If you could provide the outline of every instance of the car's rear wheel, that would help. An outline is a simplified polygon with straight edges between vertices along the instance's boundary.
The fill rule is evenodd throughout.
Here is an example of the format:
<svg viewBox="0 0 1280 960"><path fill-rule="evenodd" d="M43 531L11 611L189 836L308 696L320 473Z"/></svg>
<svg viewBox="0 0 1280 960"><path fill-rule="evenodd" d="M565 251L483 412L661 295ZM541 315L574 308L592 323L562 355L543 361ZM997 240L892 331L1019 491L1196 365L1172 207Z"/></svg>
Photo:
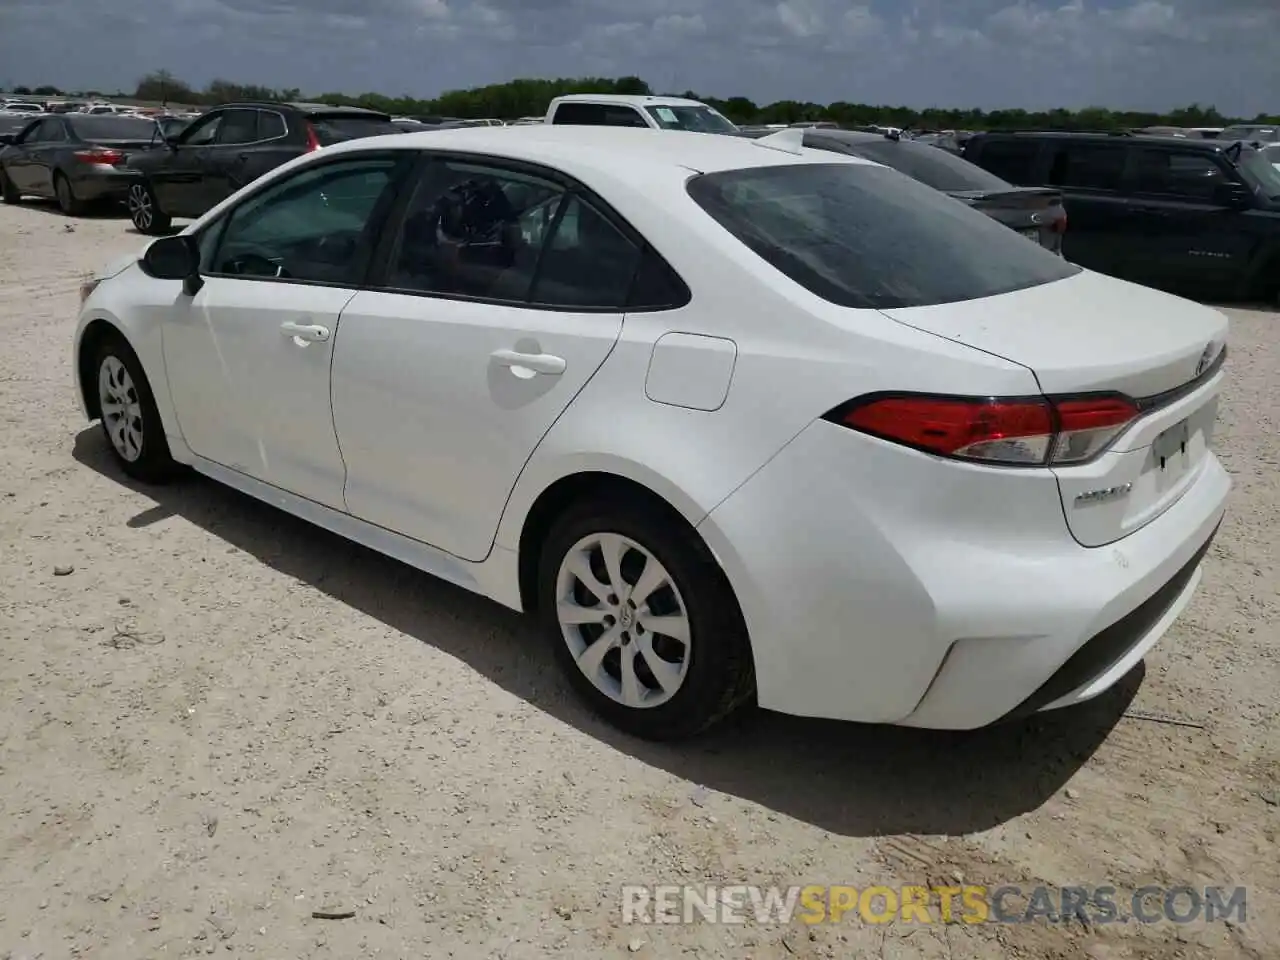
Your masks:
<svg viewBox="0 0 1280 960"><path fill-rule="evenodd" d="M160 210L152 186L144 180L130 185L126 199L129 214L135 228L141 233L148 235L162 235L170 231L171 219Z"/></svg>
<svg viewBox="0 0 1280 960"><path fill-rule="evenodd" d="M0 194L2 194L3 202L7 204L16 204L21 201L22 195L4 170L0 167Z"/></svg>
<svg viewBox="0 0 1280 960"><path fill-rule="evenodd" d="M54 185L55 195L59 208L64 215L74 216L81 214L84 209L84 203L75 195L73 187L65 174L58 172L54 174Z"/></svg>
<svg viewBox="0 0 1280 960"><path fill-rule="evenodd" d="M659 509L624 502L619 497L574 506L555 523L543 547L539 572L539 608L544 630L574 688L603 717L622 730L647 739L668 740L691 737L715 725L754 697L754 676L747 631L735 597L723 573L694 531Z"/></svg>
<svg viewBox="0 0 1280 960"><path fill-rule="evenodd" d="M149 483L161 483L173 477L179 469L170 454L160 416L150 387L137 356L122 337L110 336L97 347L94 364L98 409L104 434L116 461L128 476Z"/></svg>

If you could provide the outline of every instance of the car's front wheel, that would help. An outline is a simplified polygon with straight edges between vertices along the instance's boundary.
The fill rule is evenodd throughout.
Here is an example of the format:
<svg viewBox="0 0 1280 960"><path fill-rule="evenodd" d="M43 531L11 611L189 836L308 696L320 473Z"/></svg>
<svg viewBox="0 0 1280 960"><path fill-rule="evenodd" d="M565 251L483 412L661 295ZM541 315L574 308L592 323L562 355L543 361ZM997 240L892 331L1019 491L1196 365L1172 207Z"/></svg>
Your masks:
<svg viewBox="0 0 1280 960"><path fill-rule="evenodd" d="M149 483L162 483L176 474L178 466L171 456L158 410L150 387L137 356L121 336L110 336L97 349L94 363L97 404L103 431L116 461L128 476Z"/></svg>
<svg viewBox="0 0 1280 960"><path fill-rule="evenodd" d="M162 235L169 232L171 227L171 218L161 211L151 185L144 179L130 185L126 198L126 205L133 225L139 232L148 235Z"/></svg>
<svg viewBox="0 0 1280 960"><path fill-rule="evenodd" d="M664 511L616 498L586 503L572 508L555 523L543 547L539 572L539 608L544 629L575 690L603 717L624 731L647 739L668 740L691 737L715 725L754 697L754 676L747 631L733 592L713 557L692 529Z"/></svg>

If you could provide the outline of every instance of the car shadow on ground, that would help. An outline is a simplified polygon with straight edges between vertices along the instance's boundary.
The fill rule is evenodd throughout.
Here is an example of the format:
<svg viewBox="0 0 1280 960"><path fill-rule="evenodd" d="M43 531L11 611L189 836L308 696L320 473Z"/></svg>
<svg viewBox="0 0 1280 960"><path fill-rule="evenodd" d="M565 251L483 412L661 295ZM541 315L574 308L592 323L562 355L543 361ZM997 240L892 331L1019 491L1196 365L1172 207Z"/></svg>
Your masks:
<svg viewBox="0 0 1280 960"><path fill-rule="evenodd" d="M1141 665L1106 695L1085 705L1012 724L959 734L799 719L757 710L702 738L683 744L653 744L631 738L602 723L573 698L531 619L385 557L195 474L162 488L136 484L118 471L97 424L77 434L72 455L78 462L157 502L127 522L136 529L179 516L270 566L407 635L450 654L512 694L614 748L708 789L733 795L844 836L872 836L907 833L956 835L987 829L1040 806L1094 753L1132 701L1143 676Z"/></svg>
<svg viewBox="0 0 1280 960"><path fill-rule="evenodd" d="M66 222L73 225L79 220L118 220L127 219L128 211L123 203L102 202L90 204L81 213L74 215L64 214L54 200L26 197L20 202L23 208L32 210Z"/></svg>

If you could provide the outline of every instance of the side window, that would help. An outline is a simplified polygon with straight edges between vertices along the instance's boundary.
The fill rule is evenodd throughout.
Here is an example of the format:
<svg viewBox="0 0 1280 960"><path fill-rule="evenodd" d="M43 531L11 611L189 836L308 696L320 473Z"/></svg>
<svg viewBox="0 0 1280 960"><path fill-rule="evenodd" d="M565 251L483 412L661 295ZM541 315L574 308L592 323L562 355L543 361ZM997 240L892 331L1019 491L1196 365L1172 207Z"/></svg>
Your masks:
<svg viewBox="0 0 1280 960"><path fill-rule="evenodd" d="M569 308L625 308L640 257L640 250L599 212L576 196L567 199L563 214L546 243L530 295L530 301L536 304Z"/></svg>
<svg viewBox="0 0 1280 960"><path fill-rule="evenodd" d="M1052 145L1054 152L1047 183L1054 186L1095 190L1112 191L1120 189L1126 160L1126 145L1116 144L1080 142L1076 143L1066 142Z"/></svg>
<svg viewBox="0 0 1280 960"><path fill-rule="evenodd" d="M186 146L205 146L213 143L217 135L219 126L224 115L223 113L215 113L194 121L181 138L181 143Z"/></svg>
<svg viewBox="0 0 1280 960"><path fill-rule="evenodd" d="M230 212L208 272L241 277L290 279L308 282L354 285L363 281L365 269L376 243L381 213L379 201L388 195L396 173L398 159L384 155L357 156L303 170L252 195Z"/></svg>
<svg viewBox="0 0 1280 960"><path fill-rule="evenodd" d="M605 106L604 111L604 118L603 123L607 125L633 127L648 127L649 125L638 110L625 106Z"/></svg>
<svg viewBox="0 0 1280 960"><path fill-rule="evenodd" d="M416 187L391 256L386 285L393 289L446 295L517 301L526 300L541 251L564 197L564 190L553 182L518 172L480 164L443 161L429 165Z"/></svg>
<svg viewBox="0 0 1280 960"><path fill-rule="evenodd" d="M572 102L566 102L558 105L552 119L554 124L579 125L602 125L606 122L604 107L595 104Z"/></svg>
<svg viewBox="0 0 1280 960"><path fill-rule="evenodd" d="M63 142L68 139L65 130L61 121L54 119L46 119L38 123L33 131L25 138L25 142L32 143L48 143Z"/></svg>
<svg viewBox="0 0 1280 960"><path fill-rule="evenodd" d="M281 138L287 135L287 127L285 119L281 114L271 111L259 111L257 131L257 139L262 140L271 140Z"/></svg>
<svg viewBox="0 0 1280 960"><path fill-rule="evenodd" d="M257 128L259 111L250 109L234 109L226 111L217 131L217 143L225 145L246 144L255 142L259 137Z"/></svg>
<svg viewBox="0 0 1280 960"><path fill-rule="evenodd" d="M982 141L975 159L977 164L1000 178L1017 185L1031 185L1035 172L1035 166L1040 150L1040 141L1025 139L1006 139Z"/></svg>
<svg viewBox="0 0 1280 960"><path fill-rule="evenodd" d="M638 269L633 279L627 307L633 310L655 310L677 308L686 304L692 299L688 287L669 265L652 249L647 248L644 252Z"/></svg>
<svg viewBox="0 0 1280 960"><path fill-rule="evenodd" d="M1208 154L1143 149L1137 152L1135 190L1141 193L1163 195L1197 201L1212 201L1217 186L1228 181L1223 168Z"/></svg>

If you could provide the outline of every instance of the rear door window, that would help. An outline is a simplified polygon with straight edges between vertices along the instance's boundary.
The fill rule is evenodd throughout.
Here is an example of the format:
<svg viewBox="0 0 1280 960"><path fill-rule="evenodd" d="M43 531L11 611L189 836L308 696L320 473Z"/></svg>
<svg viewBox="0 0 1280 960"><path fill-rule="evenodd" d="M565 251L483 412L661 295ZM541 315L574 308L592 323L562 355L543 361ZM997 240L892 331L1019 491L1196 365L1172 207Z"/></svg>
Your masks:
<svg viewBox="0 0 1280 960"><path fill-rule="evenodd" d="M251 109L232 109L226 111L217 133L217 143L224 145L235 145L252 143L259 139L257 131L258 111Z"/></svg>
<svg viewBox="0 0 1280 960"><path fill-rule="evenodd" d="M649 126L637 109L626 105L575 103L563 103L558 105L553 116L553 124L590 125L605 125L635 127L645 127Z"/></svg>
<svg viewBox="0 0 1280 960"><path fill-rule="evenodd" d="M976 161L979 165L1001 179L1016 185L1033 185L1036 165L1041 145L1039 141L1027 139L997 139L980 141Z"/></svg>
<svg viewBox="0 0 1280 960"><path fill-rule="evenodd" d="M1037 286L1075 275L1080 269L1032 243L993 219L925 185L887 168L853 163L827 164L803 163L706 174L691 178L687 192L709 215L771 266L818 296L841 306L880 309L933 305L983 298Z"/></svg>
<svg viewBox="0 0 1280 960"><path fill-rule="evenodd" d="M1121 144L1064 141L1050 145L1051 155L1048 177L1048 183L1053 186L1102 191L1118 191L1122 185L1127 155L1127 147Z"/></svg>
<svg viewBox="0 0 1280 960"><path fill-rule="evenodd" d="M258 139L263 140L271 140L285 137L287 133L286 121L282 115L273 111L259 111L258 122Z"/></svg>

